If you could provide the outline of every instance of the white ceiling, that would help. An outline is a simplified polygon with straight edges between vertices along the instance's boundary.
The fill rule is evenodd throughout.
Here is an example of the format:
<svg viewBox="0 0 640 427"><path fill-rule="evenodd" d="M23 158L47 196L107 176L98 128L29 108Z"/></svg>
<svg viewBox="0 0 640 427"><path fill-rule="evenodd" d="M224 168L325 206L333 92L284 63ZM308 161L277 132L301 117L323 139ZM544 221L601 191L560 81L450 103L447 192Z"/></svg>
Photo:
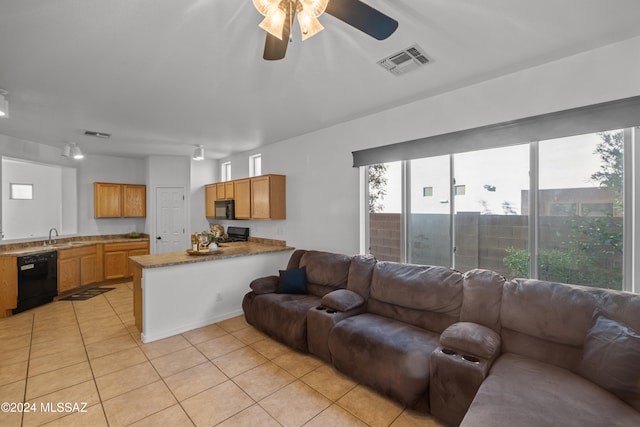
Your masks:
<svg viewBox="0 0 640 427"><path fill-rule="evenodd" d="M68 141L77 142L86 153L122 156L191 155L195 145L204 144L208 158L219 158L283 140L401 104L639 35L640 0L363 0L399 21L399 28L387 41L377 41L327 14L320 18L326 30L302 43L297 24L284 61L268 62L262 59L265 34L257 25L262 18L249 0L0 0L0 87L9 91L10 119L0 119L0 134L60 147ZM376 64L377 60L417 42L433 62L423 68L398 78ZM84 129L114 134L109 141L85 136Z"/></svg>

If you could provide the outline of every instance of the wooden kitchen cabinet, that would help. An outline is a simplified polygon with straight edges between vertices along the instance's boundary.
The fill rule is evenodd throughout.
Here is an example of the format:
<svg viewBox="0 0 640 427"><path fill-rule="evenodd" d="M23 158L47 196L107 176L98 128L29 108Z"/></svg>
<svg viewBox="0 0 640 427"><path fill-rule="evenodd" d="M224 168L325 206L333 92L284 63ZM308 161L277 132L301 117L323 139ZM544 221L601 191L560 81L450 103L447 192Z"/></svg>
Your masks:
<svg viewBox="0 0 640 427"><path fill-rule="evenodd" d="M224 183L225 189L225 198L228 199L234 199L235 194L235 185L233 181L228 181Z"/></svg>
<svg viewBox="0 0 640 427"><path fill-rule="evenodd" d="M133 266L129 260L129 256L145 255L149 253L149 241L142 241L140 242L112 243L104 245L104 280L118 279L123 278L128 278L132 276L134 271Z"/></svg>
<svg viewBox="0 0 640 427"><path fill-rule="evenodd" d="M94 182L94 217L99 218L132 217L146 217L146 185L108 183Z"/></svg>
<svg viewBox="0 0 640 427"><path fill-rule="evenodd" d="M220 183L216 184L216 200L223 200L226 198L225 195L225 187L224 183Z"/></svg>
<svg viewBox="0 0 640 427"><path fill-rule="evenodd" d="M17 258L14 256L10 256L6 257L0 257L0 318L6 317L11 315L11 310L17 307L17 284L18 280L17 273Z"/></svg>
<svg viewBox="0 0 640 427"><path fill-rule="evenodd" d="M227 181L221 183L209 184L205 186L205 216L209 218L215 218L215 200L230 200L235 198L235 181Z"/></svg>
<svg viewBox="0 0 640 427"><path fill-rule="evenodd" d="M217 199L216 193L217 189L217 184L210 184L205 186L205 216L209 218L215 217L215 202Z"/></svg>
<svg viewBox="0 0 640 427"><path fill-rule="evenodd" d="M216 188L216 200L229 200L234 199L234 181L228 181L215 184Z"/></svg>
<svg viewBox="0 0 640 427"><path fill-rule="evenodd" d="M251 179L251 219L286 219L286 177L282 175L266 175L252 178Z"/></svg>
<svg viewBox="0 0 640 427"><path fill-rule="evenodd" d="M58 250L58 293L61 294L77 288L99 282L101 279L99 272L98 250L97 245L91 245L75 248Z"/></svg>
<svg viewBox="0 0 640 427"><path fill-rule="evenodd" d="M242 179L235 181L235 219L251 219L251 179Z"/></svg>
<svg viewBox="0 0 640 427"><path fill-rule="evenodd" d="M123 198L123 217L146 217L146 185L123 184L122 190Z"/></svg>
<svg viewBox="0 0 640 427"><path fill-rule="evenodd" d="M94 185L94 217L100 218L122 217L122 184L100 183L96 182Z"/></svg>

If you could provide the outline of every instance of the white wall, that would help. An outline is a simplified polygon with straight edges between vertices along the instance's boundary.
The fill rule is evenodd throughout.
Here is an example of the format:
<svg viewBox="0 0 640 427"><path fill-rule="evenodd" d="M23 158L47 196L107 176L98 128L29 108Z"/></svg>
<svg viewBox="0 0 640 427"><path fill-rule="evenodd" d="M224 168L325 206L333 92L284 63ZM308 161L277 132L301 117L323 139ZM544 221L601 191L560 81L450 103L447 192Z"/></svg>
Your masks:
<svg viewBox="0 0 640 427"><path fill-rule="evenodd" d="M150 247L151 253L155 253L156 215L156 190L160 187L168 187L183 188L185 193L185 227L189 226L192 215L191 202L191 158L186 156L150 156L146 159L147 167L147 231L150 236ZM185 250L188 246L186 236L190 236L190 230L185 230ZM200 214L204 217L204 211ZM193 215L198 215L195 211Z"/></svg>
<svg viewBox="0 0 640 427"><path fill-rule="evenodd" d="M191 215L189 229L193 232L202 231L207 229L209 224L205 216L205 196L204 185L218 181L219 173L219 161L206 159L201 161L191 161L190 187L191 199Z"/></svg>
<svg viewBox="0 0 640 427"><path fill-rule="evenodd" d="M49 231L53 227L61 231L62 197L61 185L62 181L62 171L60 167L28 162L19 162L2 159L2 199L3 239L23 239L27 237L33 238L47 236ZM10 187L11 183L32 185L32 198L28 200L19 200L11 199Z"/></svg>
<svg viewBox="0 0 640 427"><path fill-rule="evenodd" d="M352 151L425 137L623 98L640 95L640 37L631 39L457 90L428 98L409 104L267 146L261 150L263 173L287 174L287 221L235 221L236 225L250 225L252 235L282 239L299 248L329 250L352 254L359 252L360 179L357 169L352 168ZM234 180L248 175L248 158L255 150L221 160L231 160Z"/></svg>
<svg viewBox="0 0 640 427"><path fill-rule="evenodd" d="M103 182L137 184L146 184L146 164L144 159L140 159L95 155L86 155L84 159L77 162L78 172L78 209L79 235L96 235L123 234L133 232L145 232L145 218L94 218L94 207L93 186L94 182Z"/></svg>

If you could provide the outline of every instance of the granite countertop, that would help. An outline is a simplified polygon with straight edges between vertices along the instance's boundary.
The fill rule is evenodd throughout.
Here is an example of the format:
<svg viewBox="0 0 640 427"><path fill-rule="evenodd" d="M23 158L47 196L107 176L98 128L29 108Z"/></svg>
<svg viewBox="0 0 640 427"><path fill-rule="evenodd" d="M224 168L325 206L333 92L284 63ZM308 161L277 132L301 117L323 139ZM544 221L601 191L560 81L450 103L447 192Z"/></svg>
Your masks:
<svg viewBox="0 0 640 427"><path fill-rule="evenodd" d="M228 258L248 256L276 252L291 251L296 249L287 245L284 241L254 238L250 238L250 242L244 242L224 243L215 251L208 254L190 255L185 251L162 254L133 256L129 259L135 264L143 268L157 268L190 263L214 261Z"/></svg>
<svg viewBox="0 0 640 427"><path fill-rule="evenodd" d="M82 236L63 238L57 238L53 240L57 243L50 245L44 243L47 241L42 241L15 243L0 245L0 256L20 256L73 248L78 248L98 244L120 243L145 242L149 242L149 236L141 234L140 237L131 238L126 235L109 235L87 236Z"/></svg>

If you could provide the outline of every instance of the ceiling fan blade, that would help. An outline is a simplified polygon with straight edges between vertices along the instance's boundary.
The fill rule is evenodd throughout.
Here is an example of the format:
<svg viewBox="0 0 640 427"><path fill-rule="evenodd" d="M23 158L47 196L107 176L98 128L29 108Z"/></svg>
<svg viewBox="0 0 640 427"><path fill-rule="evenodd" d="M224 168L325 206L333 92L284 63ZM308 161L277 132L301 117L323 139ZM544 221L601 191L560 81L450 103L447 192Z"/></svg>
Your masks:
<svg viewBox="0 0 640 427"><path fill-rule="evenodd" d="M287 5L286 18L283 29L282 40L281 40L269 33L266 34L265 46L263 56L264 60L279 60L284 58L286 53L287 47L289 43L291 26L293 16L290 2L286 2Z"/></svg>
<svg viewBox="0 0 640 427"><path fill-rule="evenodd" d="M289 38L284 38L281 40L274 36L269 33L266 33L265 47L264 49L263 58L266 60L279 60L284 58L286 53L287 47L289 43Z"/></svg>
<svg viewBox="0 0 640 427"><path fill-rule="evenodd" d="M377 10L358 0L330 0L326 9L327 13L348 24L379 40L383 40L389 37L398 28L398 22Z"/></svg>

